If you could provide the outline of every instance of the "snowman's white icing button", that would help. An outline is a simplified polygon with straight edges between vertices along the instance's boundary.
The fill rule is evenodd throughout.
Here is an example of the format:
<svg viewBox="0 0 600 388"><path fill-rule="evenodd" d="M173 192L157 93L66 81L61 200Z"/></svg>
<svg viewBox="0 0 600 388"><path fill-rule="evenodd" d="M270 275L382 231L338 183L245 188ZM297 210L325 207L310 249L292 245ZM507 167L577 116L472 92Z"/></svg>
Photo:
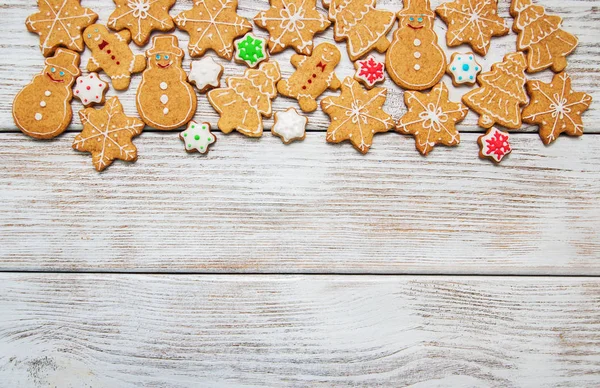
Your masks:
<svg viewBox="0 0 600 388"><path fill-rule="evenodd" d="M417 51L415 52L414 53L414 57L418 59L421 57L421 53Z"/></svg>
<svg viewBox="0 0 600 388"><path fill-rule="evenodd" d="M415 45L413 46L419 47L421 45L421 41L419 39L415 39L413 43Z"/></svg>
<svg viewBox="0 0 600 388"><path fill-rule="evenodd" d="M41 107L46 107L46 102L45 101L41 101L40 104Z"/></svg>
<svg viewBox="0 0 600 388"><path fill-rule="evenodd" d="M164 115L168 114L169 110L168 108L164 108L163 111L163 113Z"/></svg>
<svg viewBox="0 0 600 388"><path fill-rule="evenodd" d="M162 104L167 104L167 103L169 99L167 95L166 94L162 94L164 95L161 95L160 100Z"/></svg>
<svg viewBox="0 0 600 388"><path fill-rule="evenodd" d="M44 96L48 96L47 97L51 95L51 92L48 90L46 90L44 94L46 95Z"/></svg>
<svg viewBox="0 0 600 388"><path fill-rule="evenodd" d="M165 90L169 87L168 86L166 82L161 82L159 86L160 86L160 89Z"/></svg>
<svg viewBox="0 0 600 388"><path fill-rule="evenodd" d="M419 64L415 64L414 67L414 69L417 71L421 69L419 68L421 68Z"/></svg>
<svg viewBox="0 0 600 388"><path fill-rule="evenodd" d="M41 113L36 113L34 117L35 119L35 120L39 121L42 120L43 117Z"/></svg>

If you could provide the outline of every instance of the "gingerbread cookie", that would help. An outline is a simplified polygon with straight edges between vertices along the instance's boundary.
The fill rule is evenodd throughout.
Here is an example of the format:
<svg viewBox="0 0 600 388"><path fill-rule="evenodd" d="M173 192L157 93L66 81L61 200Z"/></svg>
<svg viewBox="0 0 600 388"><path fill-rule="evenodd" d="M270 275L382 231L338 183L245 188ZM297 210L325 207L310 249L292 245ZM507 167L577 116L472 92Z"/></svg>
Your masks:
<svg viewBox="0 0 600 388"><path fill-rule="evenodd" d="M126 116L118 97L114 96L108 99L106 103L101 109L87 108L78 112L84 129L76 136L72 145L75 150L92 153L92 164L97 171L102 171L116 159L134 162L137 158L137 150L132 142L132 138L140 134L144 127L144 123L139 119Z"/></svg>
<svg viewBox="0 0 600 388"><path fill-rule="evenodd" d="M340 61L341 55L339 51L335 45L328 43L322 43L314 48L312 55L306 56L298 54L294 54L291 58L291 63L297 69L289 79L278 81L277 88L280 94L297 99L300 107L305 112L311 112L317 109L317 104L316 100L326 89L337 90L342 85L334 73L335 68Z"/></svg>
<svg viewBox="0 0 600 388"><path fill-rule="evenodd" d="M29 31L38 34L40 38L40 48L44 56L49 56L53 54L57 48L62 46L74 51L81 52L84 50L83 40L80 32L98 19L98 15L88 8L81 7L79 0L38 0L37 5L40 12L30 15L26 20L26 26Z"/></svg>
<svg viewBox="0 0 600 388"><path fill-rule="evenodd" d="M462 98L463 103L481 116L478 123L481 127L487 129L492 127L496 123L510 129L518 129L522 126L521 115L521 108L529 101L524 87L526 80L525 76L526 62L523 53L510 53L505 56L503 62L493 64L490 71L477 76L477 81L480 86L466 94Z"/></svg>
<svg viewBox="0 0 600 388"><path fill-rule="evenodd" d="M196 86L200 93L204 93L213 88L219 87L221 78L223 71L223 66L216 63L212 57L204 57L201 59L196 61L192 61L190 70L188 74L188 81Z"/></svg>
<svg viewBox="0 0 600 388"><path fill-rule="evenodd" d="M230 77L227 81L227 87L215 89L208 92L208 100L213 107L221 116L218 122L218 127L225 133L229 133L235 129L248 137L262 137L263 127L262 116L268 117L272 115L271 100L277 96L276 83L281 77L279 66L276 62L264 62L256 69L247 69L242 77Z"/></svg>
<svg viewBox="0 0 600 388"><path fill-rule="evenodd" d="M106 27L99 24L95 24L86 28L84 32L84 40L88 48L90 48L92 55L87 65L88 72L96 72L103 70L111 79L113 87L117 90L124 90L128 88L130 83L131 74L140 72L144 70L146 65L145 59L143 55L134 55L128 45L131 39L130 31L124 30L115 34L109 33Z"/></svg>
<svg viewBox="0 0 600 388"><path fill-rule="evenodd" d="M338 143L349 139L354 147L363 154L367 153L372 145L373 135L377 133L386 132L394 127L392 117L381 109L386 100L387 88L375 88L368 90L362 88L358 82L350 77L347 77L342 84L340 96L324 98L321 103L322 110L331 117L331 123L327 131L326 140L331 143Z"/></svg>
<svg viewBox="0 0 600 388"><path fill-rule="evenodd" d="M561 132L571 136L583 136L583 126L581 114L588 109L592 101L592 97L586 93L573 91L571 87L571 79L565 72L554 75L551 83L544 83L538 80L528 81L526 85L531 100L529 105L521 112L525 123L538 125L540 136L544 144L548 145L558 138Z"/></svg>
<svg viewBox="0 0 600 388"><path fill-rule="evenodd" d="M386 36L393 26L397 16L392 12L386 10L376 9L376 0L323 0L323 5L328 8L328 18L334 23L334 38L338 43L347 40L347 49L350 60L355 61L374 49L381 53L385 52L388 48L390 43Z"/></svg>
<svg viewBox="0 0 600 388"><path fill-rule="evenodd" d="M78 53L60 48L56 50L54 57L46 58L44 70L18 93L14 100L12 112L15 123L23 133L38 139L50 139L62 133L67 127L71 121L72 117L71 101L73 96L71 88L75 79L80 73L79 66L80 58Z"/></svg>
<svg viewBox="0 0 600 388"><path fill-rule="evenodd" d="M175 4L176 0L113 0L116 5L116 9L110 16L107 25L112 29L118 31L125 29L130 31L134 43L139 46L145 45L149 40L152 31L170 31L174 29L174 25L173 20L169 14L169 10Z"/></svg>
<svg viewBox="0 0 600 388"><path fill-rule="evenodd" d="M83 75L76 79L74 89L74 96L78 98L85 107L91 106L95 104L102 104L105 100L105 94L108 88L108 83L107 83L100 79L97 73L94 72L89 74Z"/></svg>
<svg viewBox="0 0 600 388"><path fill-rule="evenodd" d="M266 50L266 43L265 39L257 37L250 33L246 33L243 38L239 39L234 42L235 50L235 54L234 58L236 62L247 65L249 67L255 67L260 63L268 59L268 54Z"/></svg>
<svg viewBox="0 0 600 388"><path fill-rule="evenodd" d="M136 98L136 104L140 118L148 125L159 130L170 130L178 128L189 122L195 113L197 106L197 98L192 86L187 81L187 75L182 68L182 61L184 53L178 46L178 38L174 35L160 35L153 37L152 48L145 52L148 59L148 66L142 74L142 80L138 88Z"/></svg>
<svg viewBox="0 0 600 388"><path fill-rule="evenodd" d="M567 65L566 57L573 52L578 44L578 39L573 35L561 29L562 17L546 14L544 7L532 4L531 0L512 0L509 13L514 17L513 30L518 34L517 41L517 50L527 52L528 72L532 73L541 71L550 68L557 73L563 71Z"/></svg>
<svg viewBox="0 0 600 388"><path fill-rule="evenodd" d="M233 54L233 43L234 39L252 30L252 25L244 18L237 15L237 0L195 0L193 8L183 12L176 16L175 21L176 27L190 33L189 46L190 57L201 57L207 49L212 49L221 57L231 61Z"/></svg>
<svg viewBox="0 0 600 388"><path fill-rule="evenodd" d="M304 140L306 134L305 130L308 122L308 118L300 114L293 108L289 108L285 111L281 112L276 112L275 115L274 124L271 131L274 136L280 137L284 144L289 144L296 140Z"/></svg>
<svg viewBox="0 0 600 388"><path fill-rule="evenodd" d="M273 54L283 51L287 47L292 47L298 54L311 55L313 47L313 39L314 35L325 30L331 24L327 17L316 10L316 0L270 0L270 10L259 12L253 20L260 27L268 30L270 36L268 42L269 52Z"/></svg>
<svg viewBox="0 0 600 388"><path fill-rule="evenodd" d="M453 85L457 87L461 85L475 85L477 77L482 70L481 65L477 62L473 53L468 53L464 54L458 53L453 53L449 64L447 68L447 72L452 78Z"/></svg>
<svg viewBox="0 0 600 388"><path fill-rule="evenodd" d="M424 90L430 88L438 83L444 75L447 63L445 54L437 42L438 38L433 29L433 22L435 15L431 9L428 0L404 0L404 9L398 13L399 19L399 29L394 32L393 41L386 54L386 69L391 79L402 88L412 90Z"/></svg>
<svg viewBox="0 0 600 388"><path fill-rule="evenodd" d="M436 144L442 144L448 146L457 146L460 142L460 135L456 128L456 124L462 121L468 113L468 109L463 104L450 101L448 97L448 89L442 81L427 93L408 91L404 93L404 99L408 109L407 113L398 121L397 132L413 135L415 139L416 147L422 155L426 155L433 149Z"/></svg>
<svg viewBox="0 0 600 388"><path fill-rule="evenodd" d="M208 152L210 145L216 142L217 138L210 130L210 124L206 122L201 123L197 123L191 120L188 124L187 129L179 134L179 138L183 141L187 152L192 152L196 151L202 154L204 154Z"/></svg>
<svg viewBox="0 0 600 388"><path fill-rule="evenodd" d="M494 127L493 127L488 130L486 134L479 137L478 142L480 149L479 157L483 159L488 159L497 164L501 162L503 158L513 151L509 142L510 137L509 133L501 131Z"/></svg>
<svg viewBox="0 0 600 388"><path fill-rule="evenodd" d="M490 48L491 38L495 36L503 36L508 34L510 30L507 25L504 19L497 15L497 10L498 4L497 0L454 0L456 1L446 2L436 8L436 12L447 25L448 29L446 36L446 40L448 47L453 47L458 46L467 42L478 55L485 56Z"/></svg>
<svg viewBox="0 0 600 388"><path fill-rule="evenodd" d="M356 72L354 78L359 81L360 81L369 89L373 88L375 84L385 81L385 67L384 63L378 61L371 55L366 58L367 59L356 61L355 66Z"/></svg>

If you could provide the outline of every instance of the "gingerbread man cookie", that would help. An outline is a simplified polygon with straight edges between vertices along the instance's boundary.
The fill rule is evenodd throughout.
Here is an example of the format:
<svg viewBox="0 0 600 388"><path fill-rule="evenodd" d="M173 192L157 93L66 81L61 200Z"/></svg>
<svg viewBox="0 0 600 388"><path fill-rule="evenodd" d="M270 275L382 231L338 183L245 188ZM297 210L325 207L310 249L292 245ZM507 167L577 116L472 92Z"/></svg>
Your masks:
<svg viewBox="0 0 600 388"><path fill-rule="evenodd" d="M160 35L153 37L152 46L146 53L148 60L148 66L142 74L142 80L137 90L136 103L141 119L148 125L160 130L172 130L184 125L189 122L195 113L197 105L197 98L192 86L187 81L187 75L182 68L183 51L178 47L178 38L174 35Z"/></svg>
<svg viewBox="0 0 600 388"><path fill-rule="evenodd" d="M98 15L88 8L81 7L79 0L38 0L37 4L40 11L26 18L26 28L31 32L37 33L40 38L40 48L44 56L52 55L58 47L62 46L74 51L81 52L84 50L84 46L81 31L97 20Z"/></svg>
<svg viewBox="0 0 600 388"><path fill-rule="evenodd" d="M341 58L341 54L335 45L328 43L322 43L314 48L312 55L306 56L298 54L294 54L291 59L292 65L297 69L289 79L278 81L277 88L280 94L297 99L300 107L305 112L311 112L317 109L317 104L316 100L326 89L337 90L342 85L336 76L334 71Z"/></svg>
<svg viewBox="0 0 600 388"><path fill-rule="evenodd" d="M84 32L84 40L88 48L90 48L92 55L87 65L88 72L96 72L103 70L111 79L113 87L117 90L124 90L128 88L130 83L131 74L140 72L144 70L146 66L146 62L143 55L134 55L128 45L131 39L131 34L126 30L113 34L109 33L106 27L99 24L95 24L86 28Z"/></svg>
<svg viewBox="0 0 600 388"><path fill-rule="evenodd" d="M399 29L395 31L392 43L386 54L386 69L392 80L402 88L412 90L423 90L428 89L437 84L444 75L447 63L445 54L437 42L438 38L433 29L433 22L435 15L431 9L428 0L404 0L404 9L398 13L399 19Z"/></svg>
<svg viewBox="0 0 600 388"><path fill-rule="evenodd" d="M148 41L152 31L156 30L164 32L174 30L174 25L173 20L169 14L169 9L175 4L176 0L113 0L116 5L116 9L110 16L107 25L112 29L118 31L126 29L131 32L133 41L136 45L141 46L145 45Z"/></svg>
<svg viewBox="0 0 600 388"><path fill-rule="evenodd" d="M89 74L83 75L77 78L74 88L74 96L78 98L85 107L91 106L95 104L102 104L105 98L105 94L108 88L108 83L99 78L97 73L94 72Z"/></svg>
<svg viewBox="0 0 600 388"><path fill-rule="evenodd" d="M75 79L80 73L79 66L80 58L78 53L60 48L56 50L54 57L46 58L44 70L33 78L32 82L23 88L17 95L14 100L12 112L15 123L23 133L38 139L49 139L59 135L66 129L72 118L71 100L73 95L71 88Z"/></svg>

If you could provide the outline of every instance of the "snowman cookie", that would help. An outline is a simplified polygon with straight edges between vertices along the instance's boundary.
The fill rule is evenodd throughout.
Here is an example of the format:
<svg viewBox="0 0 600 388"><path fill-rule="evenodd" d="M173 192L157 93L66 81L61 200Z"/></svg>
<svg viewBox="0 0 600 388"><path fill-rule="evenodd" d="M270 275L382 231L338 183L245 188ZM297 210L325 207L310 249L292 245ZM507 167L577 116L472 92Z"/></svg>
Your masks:
<svg viewBox="0 0 600 388"><path fill-rule="evenodd" d="M91 106L95 104L100 104L104 103L106 90L108 89L108 83L100 79L97 73L94 72L89 74L83 75L77 78L73 91L75 97L77 97L85 107Z"/></svg>
<svg viewBox="0 0 600 388"><path fill-rule="evenodd" d="M32 137L40 139L49 139L59 135L66 129L72 118L72 109L70 103L72 99L72 86L76 77L80 74L79 66L80 58L78 53L69 50L58 48L54 56L46 58L44 70L33 78L32 82L23 88L14 99L12 112L15 123L22 132Z"/></svg>
<svg viewBox="0 0 600 388"><path fill-rule="evenodd" d="M471 86L475 84L478 74L481 73L482 69L481 65L477 62L473 53L468 53L464 54L460 53L453 53L450 62L447 68L447 72L452 78L453 84L456 88L461 85L467 85Z"/></svg>
<svg viewBox="0 0 600 388"><path fill-rule="evenodd" d="M291 58L292 65L297 69L289 79L278 81L277 88L280 94L297 99L300 107L305 112L311 112L317 110L317 104L316 100L326 89L336 90L340 88L341 84L334 71L341 58L341 54L335 45L328 43L322 43L314 48L312 55L306 56L298 54L294 54Z"/></svg>
<svg viewBox="0 0 600 388"><path fill-rule="evenodd" d="M171 35L160 35L154 37L152 41L152 48L145 53L148 58L148 67L142 74L142 80L137 91L136 103L141 119L148 125L160 130L172 130L184 125L189 122L195 113L197 105L197 98L192 86L187 81L187 75L182 68L183 50L179 49L177 36Z"/></svg>
<svg viewBox="0 0 600 388"><path fill-rule="evenodd" d="M107 28L99 24L93 24L84 30L84 40L87 47L91 49L92 55L87 65L88 72L96 72L103 70L111 79L113 87L117 90L124 90L128 88L130 83L131 74L140 72L145 69L146 63L143 55L134 55L128 45L131 39L130 31L124 30L116 34L112 34L108 32Z"/></svg>
<svg viewBox="0 0 600 388"><path fill-rule="evenodd" d="M399 29L395 31L392 43L386 54L386 69L391 79L402 88L410 90L423 90L431 88L439 82L445 73L447 63L445 54L437 42L438 38L433 29L434 14L429 5L429 0L404 0L404 9L398 13L399 19Z"/></svg>
<svg viewBox="0 0 600 388"><path fill-rule="evenodd" d="M185 150L190 153L196 151L202 154L204 154L208 152L210 145L216 142L217 138L210 130L210 124L206 122L198 123L191 121L188 124L187 129L179 134L179 138L184 142Z"/></svg>

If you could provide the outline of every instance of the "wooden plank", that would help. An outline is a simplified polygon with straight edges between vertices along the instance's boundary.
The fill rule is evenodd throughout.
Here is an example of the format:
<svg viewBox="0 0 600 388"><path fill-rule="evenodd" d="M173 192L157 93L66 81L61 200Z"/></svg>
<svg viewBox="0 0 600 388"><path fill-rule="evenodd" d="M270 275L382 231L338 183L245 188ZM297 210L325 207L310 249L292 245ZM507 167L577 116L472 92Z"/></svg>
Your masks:
<svg viewBox="0 0 600 388"><path fill-rule="evenodd" d="M117 162L101 174L93 170L90 155L71 150L72 132L50 143L28 140L20 134L0 134L0 270L72 270L188 272L387 273L518 274L547 274L600 275L600 136L560 139L546 148L535 134L521 134L513 137L514 152L500 167L479 159L475 134L464 134L459 148L438 147L425 159L416 152L412 138L393 133L376 136L374 148L364 157L347 144L327 145L323 133L308 133L306 141L285 146L272 134L253 141L237 134L221 137L207 156L186 154L176 133L145 133L136 140L140 157L136 164Z"/></svg>
<svg viewBox="0 0 600 388"><path fill-rule="evenodd" d="M0 98L7 103L0 105L0 131L16 131L11 114L12 100L19 90L38 73L43 65L43 58L38 47L39 41L38 36L27 31L24 25L25 18L36 10L31 0L9 0L1 7L0 20L4 32L2 45L5 49L0 57L0 77L3 81ZM597 65L600 51L597 38L600 34L600 25L598 13L593 11L600 5L600 0L539 0L549 11L564 17L564 28L578 36L580 44L575 53L569 57L569 71L572 76L574 89L590 93L596 101L600 101L600 71ZM516 35L512 33L508 36L493 39L491 50L485 59L481 59L484 70L488 70L491 64L500 60L507 53L515 50ZM388 79L384 85L388 90L388 98L385 108L394 118L398 118L405 112L402 90ZM99 23L105 23L114 8L112 1L96 0L84 0L81 4L91 8L100 15ZM117 94L131 113L136 112L134 98L141 76L135 75L129 90L124 92L109 91L109 95ZM267 8L267 1L240 0L239 14L251 20L259 11ZM194 119L208 121L215 126L219 117L202 94L198 102L198 112ZM446 25L437 18L435 25L441 46L447 53L472 51L468 46L448 49L445 44ZM325 131L330 123L328 117L319 110L310 114L310 130ZM584 117L587 132L600 133L600 112L592 108ZM343 60L336 71L341 78L354 75L354 68L345 51L345 44L340 42L339 46L343 53ZM285 78L294 70L288 62L293 50L289 49L272 57L280 63ZM460 129L465 132L479 132L476 115L472 111L461 125ZM244 66L218 59L225 68L224 77L243 74ZM297 101L280 96L274 102L274 111L283 110L290 106L297 106ZM399 0L379 0L377 6L395 11L402 9ZM172 16L191 7L192 0L179 0L171 12ZM447 75L443 80L450 85L452 98L458 100L469 88L453 88ZM324 41L333 42L333 33L331 28L315 39L316 44ZM502 1L498 13L512 23L508 10L509 1ZM187 47L188 35L177 30L181 47ZM69 130L78 131L82 127L76 114ZM547 71L531 77L551 80L551 72ZM86 66L90 52L86 50L82 57L82 69ZM150 45L140 48L131 44L134 52L143 53ZM80 101L74 101L73 106L75 113L81 109ZM260 36L267 36L264 30L255 27L255 33ZM535 127L525 125L522 131L535 131ZM442 4L443 0L431 0L433 7ZM184 68L189 69L189 58L186 54ZM273 120L267 120L264 127L271 128Z"/></svg>
<svg viewBox="0 0 600 388"><path fill-rule="evenodd" d="M587 387L600 385L600 280L587 278L504 278L457 277L451 280L434 277L269 276L172 276L56 274L1 274L0 279L0 379L6 387L90 386L95 387L166 386L170 387L361 386L468 387Z"/></svg>

